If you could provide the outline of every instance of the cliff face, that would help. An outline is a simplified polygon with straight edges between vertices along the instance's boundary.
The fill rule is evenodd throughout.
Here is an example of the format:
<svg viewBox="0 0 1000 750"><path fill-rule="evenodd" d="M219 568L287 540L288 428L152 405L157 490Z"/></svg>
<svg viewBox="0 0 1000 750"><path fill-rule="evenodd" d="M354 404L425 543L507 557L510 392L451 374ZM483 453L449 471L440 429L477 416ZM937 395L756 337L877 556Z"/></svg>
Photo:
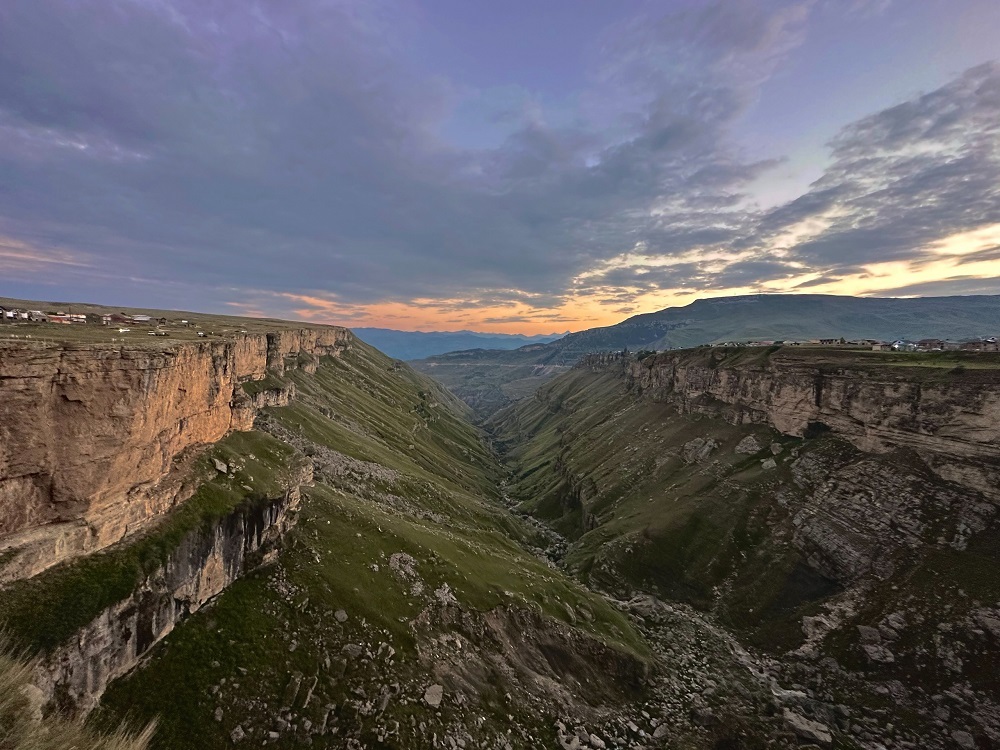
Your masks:
<svg viewBox="0 0 1000 750"><path fill-rule="evenodd" d="M86 714L96 705L110 682L132 669L150 648L169 633L182 620L220 593L247 570L264 560L274 545L292 523L300 502L300 494L297 484L280 498L243 506L206 528L200 528L189 533L170 555L167 561L140 584L129 597L107 609L44 660L37 670L35 684L40 688L42 700L70 713ZM300 482L311 481L312 473L310 465L303 470Z"/></svg>
<svg viewBox="0 0 1000 750"><path fill-rule="evenodd" d="M222 340L188 342L162 348L18 344L0 345L0 553L16 547L19 553L0 574L0 580L30 576L62 560L104 548L138 530L190 495L194 488L184 481L190 456L234 430L249 430L258 407L286 403L293 393L289 387L266 388L248 396L241 384L297 368L312 370L321 355L337 356L351 345L352 336L346 329L324 328L245 334Z"/></svg>
<svg viewBox="0 0 1000 750"><path fill-rule="evenodd" d="M860 450L881 453L898 448L911 448L942 477L973 488L996 500L1000 500L1000 384L996 369L950 371L943 368L818 362L783 351L756 360L728 363L725 356L709 349L666 354L613 365L625 367L629 382L651 398L671 404L683 413L705 413L722 417L733 424L766 422L784 434L801 437L812 431L828 429L850 441ZM606 362L594 361L587 366L613 366Z"/></svg>
<svg viewBox="0 0 1000 750"><path fill-rule="evenodd" d="M1000 459L1000 358L951 355L887 355L806 347L777 349L699 349L633 358L616 354L595 355L494 417L487 425L513 471L508 497L570 537L561 553L564 566L623 600L639 592L689 603L712 614L716 622L772 657L769 672L809 697L811 718L866 739L865 746L946 748L958 746L948 731L960 726L976 739L964 746L993 747L1000 743L1000 697L996 684L1000 635L993 603L1000 599L996 570L1000 557ZM912 720L911 738L885 736L884 727ZM963 699L938 712L941 696L963 692ZM846 707L852 718L846 723L835 712Z"/></svg>

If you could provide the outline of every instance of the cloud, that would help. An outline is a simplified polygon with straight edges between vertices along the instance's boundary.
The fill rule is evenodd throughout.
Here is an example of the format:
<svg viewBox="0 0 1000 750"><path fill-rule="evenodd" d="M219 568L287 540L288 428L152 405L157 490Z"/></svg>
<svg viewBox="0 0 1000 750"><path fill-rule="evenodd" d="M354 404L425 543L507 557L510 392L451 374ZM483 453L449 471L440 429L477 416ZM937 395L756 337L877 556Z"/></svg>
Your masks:
<svg viewBox="0 0 1000 750"><path fill-rule="evenodd" d="M811 219L833 216L822 230L792 247L793 256L814 268L850 270L865 264L893 260L919 260L936 240L1000 222L1000 64L990 63L971 69L944 87L877 113L845 127L831 143L833 162L808 193L765 216L756 234L743 243L765 246L783 230Z"/></svg>
<svg viewBox="0 0 1000 750"><path fill-rule="evenodd" d="M832 2L723 0L684 4L622 20L604 32L583 87L556 103L518 83L474 91L416 63L410 54L420 14L404 0L302 0L298 2L163 0L11 0L0 5L0 231L13 247L33 247L28 259L0 249L0 261L26 278L117 300L124 284L160 305L264 311L328 320L404 319L406 314L489 315L489 323L546 315L567 318L567 307L584 297L603 310L636 308L638 297L772 285L825 288L878 263L938 263L934 242L1000 222L1000 70L995 63L972 69L947 85L850 124L831 141L829 167L804 195L765 213L755 208L748 190L782 158L748 158L734 134L766 83L806 40L814 7L835 13ZM491 125L481 139L451 137L456 114ZM856 0L843 12L868 16L886 11L882 0ZM953 262L986 268L995 251L986 246Z"/></svg>
<svg viewBox="0 0 1000 750"><path fill-rule="evenodd" d="M298 3L95 0L67 4L58 0L14 0L0 8L0 169L3 217L66 247L79 247L134 276L183 280L209 287L258 287L264 279L276 291L298 292L320 284L354 303L407 298L474 298L495 287L551 299L564 293L570 278L593 262L627 250L637 235L655 236L660 252L730 237L732 229L706 217L734 209L741 188L771 163L744 163L724 142L724 130L753 100L756 87L800 36L804 5L768 10L756 3L724 3L633 21L609 32L585 99L593 103L615 93L613 122L582 105L575 126L550 127L536 105L503 111L505 120L524 120L500 146L489 149L460 149L441 137L441 128L456 104L456 87L409 64L403 55L409 10L407 4L311 1Z"/></svg>

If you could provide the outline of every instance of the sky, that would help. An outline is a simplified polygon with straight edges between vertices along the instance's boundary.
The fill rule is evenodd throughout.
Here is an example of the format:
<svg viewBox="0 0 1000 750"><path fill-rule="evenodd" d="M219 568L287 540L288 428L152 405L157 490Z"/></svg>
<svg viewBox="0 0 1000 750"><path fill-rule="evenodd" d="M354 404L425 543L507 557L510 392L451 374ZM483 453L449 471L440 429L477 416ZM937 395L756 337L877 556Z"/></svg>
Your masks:
<svg viewBox="0 0 1000 750"><path fill-rule="evenodd" d="M409 330L474 330L531 334L579 330L707 297L766 292L904 296L1000 293L1000 4L994 0L483 0L4 0L0 5L0 296L268 316Z"/></svg>

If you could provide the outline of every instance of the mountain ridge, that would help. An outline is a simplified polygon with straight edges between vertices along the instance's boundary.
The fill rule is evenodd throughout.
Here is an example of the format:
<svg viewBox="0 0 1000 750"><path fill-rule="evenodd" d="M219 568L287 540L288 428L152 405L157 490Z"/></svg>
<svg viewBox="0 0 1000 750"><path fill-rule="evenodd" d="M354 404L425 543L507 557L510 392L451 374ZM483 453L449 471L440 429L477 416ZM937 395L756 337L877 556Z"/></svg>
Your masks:
<svg viewBox="0 0 1000 750"><path fill-rule="evenodd" d="M501 350L515 349L521 346L554 341L565 335L558 333L538 335L491 333L467 330L455 331L406 331L393 329L361 327L351 329L357 337L391 357L404 360L419 359L458 350L478 348Z"/></svg>
<svg viewBox="0 0 1000 750"><path fill-rule="evenodd" d="M417 369L436 378L484 416L530 393L553 375L564 372L584 355L603 351L648 349L655 351L734 341L810 340L828 338L894 340L902 338L965 339L1000 334L1000 295L910 298L852 297L829 295L758 295L699 299L687 305L633 316L617 324L572 333L554 342L510 351L450 352L410 363Z"/></svg>

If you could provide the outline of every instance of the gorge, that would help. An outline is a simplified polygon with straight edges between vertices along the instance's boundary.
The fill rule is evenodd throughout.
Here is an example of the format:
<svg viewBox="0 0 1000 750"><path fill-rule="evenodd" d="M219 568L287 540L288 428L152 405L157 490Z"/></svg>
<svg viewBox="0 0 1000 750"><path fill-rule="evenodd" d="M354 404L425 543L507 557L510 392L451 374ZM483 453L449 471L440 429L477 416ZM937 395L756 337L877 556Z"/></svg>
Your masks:
<svg viewBox="0 0 1000 750"><path fill-rule="evenodd" d="M1000 362L995 354L908 355L816 348L701 348L649 355L593 354L475 429L467 407L441 386L334 327L245 321L205 338L114 341L5 339L0 346L0 623L17 645L39 655L28 699L45 718L76 717L98 731L157 720L153 747L564 747L989 747L1000 740L995 674L1000 653L1000 594L995 583Z"/></svg>

